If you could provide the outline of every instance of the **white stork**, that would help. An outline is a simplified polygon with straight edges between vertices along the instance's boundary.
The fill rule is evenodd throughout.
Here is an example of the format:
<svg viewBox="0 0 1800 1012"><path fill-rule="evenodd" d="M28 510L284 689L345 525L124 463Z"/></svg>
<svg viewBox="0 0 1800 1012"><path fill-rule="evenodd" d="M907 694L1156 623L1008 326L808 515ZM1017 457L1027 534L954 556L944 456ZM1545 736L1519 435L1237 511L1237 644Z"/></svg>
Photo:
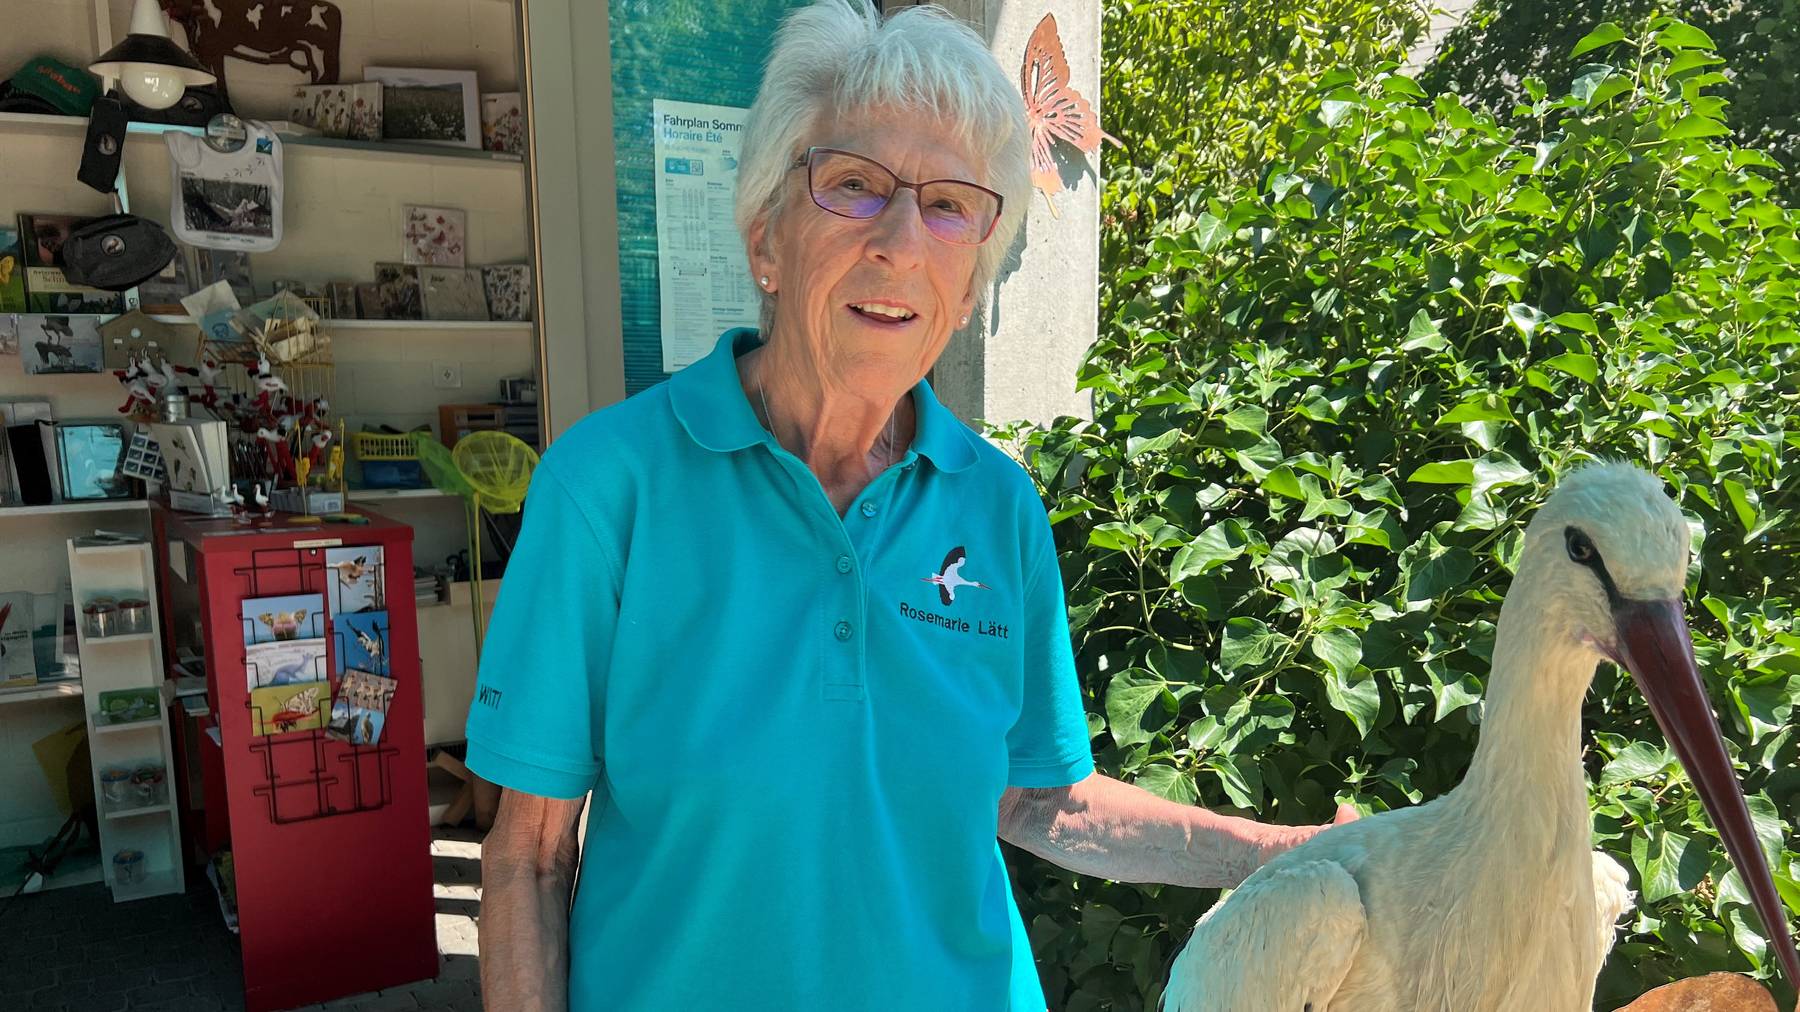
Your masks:
<svg viewBox="0 0 1800 1012"><path fill-rule="evenodd" d="M1172 968L1163 1008L1175 1012L1586 1012L1618 918L1632 904L1622 867L1591 849L1591 823L1581 755L1580 707L1598 661L1608 657L1630 671L1718 827L1790 979L1800 981L1800 962L1698 674L1681 603L1688 561L1689 527L1655 478L1626 464L1588 466L1567 479L1531 522L1513 583L1501 611L1480 741L1465 780L1441 799L1334 828L1268 863L1201 919Z"/></svg>
<svg viewBox="0 0 1800 1012"><path fill-rule="evenodd" d="M938 573L921 579L926 582L938 585L941 602L946 605L953 603L957 589L961 587L970 587L982 589L990 589L984 584L967 579L961 575L961 570L966 561L966 553L963 546L956 546L947 554Z"/></svg>

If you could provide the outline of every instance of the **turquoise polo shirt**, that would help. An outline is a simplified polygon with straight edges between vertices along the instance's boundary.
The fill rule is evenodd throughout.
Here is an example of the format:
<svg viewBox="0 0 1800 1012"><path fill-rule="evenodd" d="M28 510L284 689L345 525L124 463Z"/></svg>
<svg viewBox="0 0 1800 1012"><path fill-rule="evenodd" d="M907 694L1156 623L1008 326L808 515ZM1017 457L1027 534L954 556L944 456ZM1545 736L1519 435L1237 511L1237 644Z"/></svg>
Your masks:
<svg viewBox="0 0 1800 1012"><path fill-rule="evenodd" d="M1043 1011L1045 1002L995 837L1003 788L1071 785L1093 771L1086 721L1075 676L1060 574L1042 503L1021 467L960 423L921 381L913 391L918 422L912 448L871 483L840 518L813 475L762 428L741 390L734 358L758 343L753 331L729 331L710 355L656 388L588 416L553 443L532 479L521 533L490 622L467 726L469 767L500 786L545 797L593 796L570 928L571 1008L617 1012Z"/></svg>

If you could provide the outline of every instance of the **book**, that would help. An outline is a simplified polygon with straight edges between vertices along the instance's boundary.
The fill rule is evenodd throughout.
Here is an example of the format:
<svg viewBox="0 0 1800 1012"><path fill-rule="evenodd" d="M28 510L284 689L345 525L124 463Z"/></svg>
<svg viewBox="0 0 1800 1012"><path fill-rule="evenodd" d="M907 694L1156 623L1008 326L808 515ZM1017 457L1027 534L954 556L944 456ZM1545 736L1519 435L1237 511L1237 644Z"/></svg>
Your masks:
<svg viewBox="0 0 1800 1012"><path fill-rule="evenodd" d="M19 229L0 225L0 314L27 312L25 281L25 269Z"/></svg>
<svg viewBox="0 0 1800 1012"><path fill-rule="evenodd" d="M33 643L32 595L24 592L0 593L0 687L8 688L33 685L38 680Z"/></svg>

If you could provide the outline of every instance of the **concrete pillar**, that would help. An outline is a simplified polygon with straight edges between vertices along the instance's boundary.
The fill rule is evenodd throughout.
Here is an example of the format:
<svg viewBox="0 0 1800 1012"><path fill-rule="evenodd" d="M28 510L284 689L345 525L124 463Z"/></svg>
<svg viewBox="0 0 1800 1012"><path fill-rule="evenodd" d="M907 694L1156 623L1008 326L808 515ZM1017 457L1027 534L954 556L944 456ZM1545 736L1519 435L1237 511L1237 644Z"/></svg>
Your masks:
<svg viewBox="0 0 1800 1012"><path fill-rule="evenodd" d="M1091 416L1091 398L1074 388L1078 366L1097 333L1097 301L1100 153L1083 156L1059 144L1058 157L1065 156L1064 190L1054 196L1055 216L1041 193L1033 190L1023 231L984 310L952 340L934 370L933 383L944 402L963 418L999 422L1026 419L1045 423L1060 415ZM1015 81L1020 77L1027 41L1046 12L1055 16L1074 87L1099 114L1100 9L1092 0L1043 0L1029 4L1011 0L936 0L939 4L971 24L988 42L1000 64ZM909 4L888 0L889 11Z"/></svg>

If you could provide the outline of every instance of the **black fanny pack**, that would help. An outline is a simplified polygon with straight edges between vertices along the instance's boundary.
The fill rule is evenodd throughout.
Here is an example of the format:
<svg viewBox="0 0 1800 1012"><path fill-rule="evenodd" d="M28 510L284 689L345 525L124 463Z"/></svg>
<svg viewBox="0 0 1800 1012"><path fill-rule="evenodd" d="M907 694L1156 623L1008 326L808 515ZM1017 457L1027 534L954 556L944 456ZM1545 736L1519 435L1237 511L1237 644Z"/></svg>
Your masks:
<svg viewBox="0 0 1800 1012"><path fill-rule="evenodd" d="M112 291L127 290L157 275L177 254L177 245L158 223L130 214L115 214L97 218L73 230L62 245L60 257L66 278L72 283Z"/></svg>

